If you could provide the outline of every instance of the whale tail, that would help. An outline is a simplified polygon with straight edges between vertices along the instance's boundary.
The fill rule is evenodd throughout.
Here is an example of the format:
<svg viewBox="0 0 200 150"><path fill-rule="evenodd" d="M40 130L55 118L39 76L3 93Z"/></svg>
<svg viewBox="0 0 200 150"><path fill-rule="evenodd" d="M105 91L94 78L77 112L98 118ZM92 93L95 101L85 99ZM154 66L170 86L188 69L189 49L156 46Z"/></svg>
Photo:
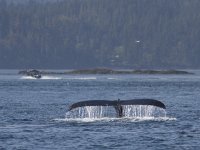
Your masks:
<svg viewBox="0 0 200 150"><path fill-rule="evenodd" d="M137 99L125 100L121 100L119 99L117 100L112 101L108 100L93 100L81 101L73 104L69 107L68 111L70 111L74 109L79 107L90 106L113 106L115 109L117 113L118 118L119 117L123 117L123 107L121 106L128 105L149 105L162 108L165 109L166 109L166 106L160 101L153 99Z"/></svg>

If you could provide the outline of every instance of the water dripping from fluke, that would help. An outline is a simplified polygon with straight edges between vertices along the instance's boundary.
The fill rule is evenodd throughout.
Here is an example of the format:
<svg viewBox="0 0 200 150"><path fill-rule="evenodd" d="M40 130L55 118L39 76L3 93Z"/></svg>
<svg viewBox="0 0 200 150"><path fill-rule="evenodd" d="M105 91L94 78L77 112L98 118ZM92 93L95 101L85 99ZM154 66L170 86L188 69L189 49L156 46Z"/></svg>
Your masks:
<svg viewBox="0 0 200 150"><path fill-rule="evenodd" d="M94 119L109 118L151 118L166 117L166 113L165 109L159 108L154 106L144 105L125 105L127 106L122 106L122 111L123 109L122 116L119 117L114 107L108 106L89 106L79 107L77 108L67 112L66 114L66 118L74 118L72 119L79 118L81 119L86 118Z"/></svg>

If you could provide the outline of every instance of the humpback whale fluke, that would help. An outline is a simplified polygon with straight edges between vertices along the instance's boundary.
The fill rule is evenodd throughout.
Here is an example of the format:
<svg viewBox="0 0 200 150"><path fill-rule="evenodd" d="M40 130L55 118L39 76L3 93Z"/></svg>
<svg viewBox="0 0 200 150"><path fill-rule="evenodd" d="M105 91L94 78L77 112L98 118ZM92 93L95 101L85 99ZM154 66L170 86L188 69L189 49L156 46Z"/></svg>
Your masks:
<svg viewBox="0 0 200 150"><path fill-rule="evenodd" d="M160 101L153 99L135 99L127 100L123 100L117 99L119 100L112 100L114 101L108 100L93 100L81 101L73 104L69 107L68 111L70 111L74 109L79 107L90 106L113 106L115 109L117 113L118 117L122 117L123 115L123 107L121 106L126 105L149 105L159 107L165 109L166 109L165 105Z"/></svg>

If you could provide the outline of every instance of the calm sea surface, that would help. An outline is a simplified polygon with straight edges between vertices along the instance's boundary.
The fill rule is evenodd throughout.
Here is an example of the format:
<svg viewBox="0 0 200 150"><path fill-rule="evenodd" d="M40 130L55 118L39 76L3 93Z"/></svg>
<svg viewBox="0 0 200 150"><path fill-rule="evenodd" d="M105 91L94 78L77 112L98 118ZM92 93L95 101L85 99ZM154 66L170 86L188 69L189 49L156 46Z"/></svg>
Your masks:
<svg viewBox="0 0 200 150"><path fill-rule="evenodd" d="M42 76L44 77L38 80L23 76L17 74L18 70L0 70L0 150L15 149L26 149L30 150L35 149L57 149L61 150L70 149L146 149L150 150L163 149L177 149L200 150L200 71L193 71L195 75L73 75ZM142 118L137 119L133 118L129 119L125 118L119 119L114 118L100 119L78 119L71 120L66 118L67 108L72 103L84 100L95 100L100 99L117 100L118 98L122 99L145 98L151 98L160 100L167 106L166 110L167 114L165 118L154 118L150 119Z"/></svg>

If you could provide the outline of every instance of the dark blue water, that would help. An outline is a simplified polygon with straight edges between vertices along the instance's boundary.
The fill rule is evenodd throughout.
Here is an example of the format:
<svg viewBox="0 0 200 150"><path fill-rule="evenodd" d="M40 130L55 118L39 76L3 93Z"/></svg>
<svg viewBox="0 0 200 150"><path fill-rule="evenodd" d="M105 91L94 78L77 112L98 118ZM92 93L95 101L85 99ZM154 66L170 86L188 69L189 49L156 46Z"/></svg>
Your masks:
<svg viewBox="0 0 200 150"><path fill-rule="evenodd" d="M159 149L189 149L196 150L200 149L200 99L200 75L198 70L195 75L87 75L65 76L44 76L42 80L37 80L17 75L17 71L13 70L0 70L0 149L69 149L148 149L152 150ZM160 100L166 105L167 116L163 119L110 119L70 120L65 118L68 106L73 103L83 100L96 99L107 99L114 100L119 98L122 99L145 98L152 98Z"/></svg>

